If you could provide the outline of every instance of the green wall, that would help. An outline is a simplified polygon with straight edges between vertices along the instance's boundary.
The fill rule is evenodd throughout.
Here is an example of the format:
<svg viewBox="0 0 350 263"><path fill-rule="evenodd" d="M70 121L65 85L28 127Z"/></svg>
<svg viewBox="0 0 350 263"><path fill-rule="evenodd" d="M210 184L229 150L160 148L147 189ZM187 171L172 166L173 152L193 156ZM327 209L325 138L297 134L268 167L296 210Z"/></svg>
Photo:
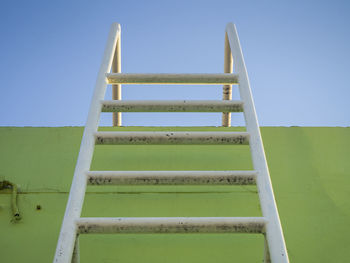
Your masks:
<svg viewBox="0 0 350 263"><path fill-rule="evenodd" d="M350 128L332 127L263 127L261 130L279 211L291 262L350 262L347 255L350 248L350 186ZM10 190L0 190L0 262L51 262L53 257L81 139L83 128L77 127L43 128L21 127L1 127L0 132L0 180L9 180L19 185L20 191L18 203L23 219L17 223L11 222ZM256 187L248 186L95 186L88 188L82 216L150 217L155 216L260 216L260 211ZM112 235L81 235L81 262L202 262L262 262L263 248L263 238L258 235L230 234L148 234L142 235L130 234ZM92 170L243 170L252 169L249 146L96 146ZM239 130L239 128L142 128L149 130ZM136 127L114 129L105 127L101 130L141 130ZM36 209L37 205L41 206L40 210Z"/></svg>

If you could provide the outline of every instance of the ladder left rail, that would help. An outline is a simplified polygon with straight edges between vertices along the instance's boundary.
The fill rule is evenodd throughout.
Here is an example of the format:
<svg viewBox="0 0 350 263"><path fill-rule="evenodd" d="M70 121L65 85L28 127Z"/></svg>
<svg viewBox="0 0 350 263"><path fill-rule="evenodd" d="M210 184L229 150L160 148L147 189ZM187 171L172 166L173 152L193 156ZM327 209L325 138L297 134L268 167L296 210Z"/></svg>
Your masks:
<svg viewBox="0 0 350 263"><path fill-rule="evenodd" d="M79 153L68 200L64 217L59 237L53 262L60 263L64 263L71 262L78 232L76 221L80 218L87 184L86 179L86 172L89 171L93 154L95 143L95 138L94 133L97 132L102 105L100 101L104 99L105 94L108 83L107 81L106 74L110 72L117 46L117 42L120 41L121 28L119 23L113 23L110 30L101 65L98 74L84 132ZM78 255L80 251L75 251L74 255Z"/></svg>

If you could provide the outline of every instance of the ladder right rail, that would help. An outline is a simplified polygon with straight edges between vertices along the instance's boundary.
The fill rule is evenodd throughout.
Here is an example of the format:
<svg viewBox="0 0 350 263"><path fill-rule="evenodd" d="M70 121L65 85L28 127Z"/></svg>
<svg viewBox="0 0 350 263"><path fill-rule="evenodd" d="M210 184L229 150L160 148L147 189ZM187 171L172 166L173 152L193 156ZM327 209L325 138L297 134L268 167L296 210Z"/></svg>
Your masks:
<svg viewBox="0 0 350 263"><path fill-rule="evenodd" d="M285 263L289 262L286 246L275 200L271 181L260 132L255 108L253 100L248 76L235 24L229 23L226 28L226 32L235 68L235 72L239 78L239 88L240 96L244 104L244 115L247 131L250 135L250 148L254 170L257 170L257 185L263 217L267 219L266 231L265 256L265 262L269 262L271 257L272 262Z"/></svg>

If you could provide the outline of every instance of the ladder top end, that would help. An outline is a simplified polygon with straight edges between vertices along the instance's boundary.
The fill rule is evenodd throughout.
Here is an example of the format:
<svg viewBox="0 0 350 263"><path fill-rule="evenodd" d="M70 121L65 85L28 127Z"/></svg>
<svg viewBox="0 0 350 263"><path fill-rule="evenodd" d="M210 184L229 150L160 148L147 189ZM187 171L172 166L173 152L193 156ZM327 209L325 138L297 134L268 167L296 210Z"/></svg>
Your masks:
<svg viewBox="0 0 350 263"><path fill-rule="evenodd" d="M120 31L121 29L121 25L119 23L115 22L113 23L112 23L111 27L115 27L118 28L116 29Z"/></svg>

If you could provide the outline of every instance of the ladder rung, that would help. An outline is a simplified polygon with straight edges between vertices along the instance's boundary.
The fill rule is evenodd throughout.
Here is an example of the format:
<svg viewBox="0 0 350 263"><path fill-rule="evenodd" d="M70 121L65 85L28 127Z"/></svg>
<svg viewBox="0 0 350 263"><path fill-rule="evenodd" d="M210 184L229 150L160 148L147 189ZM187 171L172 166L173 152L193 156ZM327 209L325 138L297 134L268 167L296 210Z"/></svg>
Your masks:
<svg viewBox="0 0 350 263"><path fill-rule="evenodd" d="M249 143L249 134L246 132L96 132L95 134L96 140L96 144L112 144L125 145L129 144L140 145L147 145L151 144L156 145L168 145L172 144L183 145L199 144L206 145L213 145L232 144L245 145Z"/></svg>
<svg viewBox="0 0 350 263"><path fill-rule="evenodd" d="M243 101L218 100L205 100L191 101L181 100L145 101L141 100L141 101L106 100L102 102L102 111L105 112L243 112Z"/></svg>
<svg viewBox="0 0 350 263"><path fill-rule="evenodd" d="M120 73L109 73L105 75L107 76L108 84L185 84L214 85L212 84L219 85L224 84L229 85L238 84L238 75L229 73L213 74L163 74L142 74Z"/></svg>
<svg viewBox="0 0 350 263"><path fill-rule="evenodd" d="M263 217L162 217L153 218L149 217L144 218L81 218L76 221L79 234L98 233L264 233L265 229L266 219Z"/></svg>
<svg viewBox="0 0 350 263"><path fill-rule="evenodd" d="M87 174L87 182L91 185L210 185L252 185L256 183L256 171L89 171Z"/></svg>

